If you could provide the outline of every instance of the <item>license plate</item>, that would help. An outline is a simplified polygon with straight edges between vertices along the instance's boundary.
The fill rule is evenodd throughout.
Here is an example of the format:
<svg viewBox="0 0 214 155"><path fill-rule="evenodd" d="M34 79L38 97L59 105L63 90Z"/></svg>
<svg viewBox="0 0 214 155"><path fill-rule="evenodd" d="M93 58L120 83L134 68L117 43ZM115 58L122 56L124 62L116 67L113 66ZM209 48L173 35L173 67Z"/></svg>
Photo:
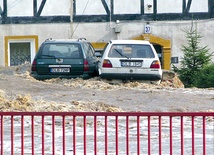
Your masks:
<svg viewBox="0 0 214 155"><path fill-rule="evenodd" d="M70 68L52 68L51 67L50 72L55 73L66 73L70 72Z"/></svg>
<svg viewBox="0 0 214 155"><path fill-rule="evenodd" d="M122 61L121 64L122 67L141 67L142 66L142 62L138 62L126 61Z"/></svg>

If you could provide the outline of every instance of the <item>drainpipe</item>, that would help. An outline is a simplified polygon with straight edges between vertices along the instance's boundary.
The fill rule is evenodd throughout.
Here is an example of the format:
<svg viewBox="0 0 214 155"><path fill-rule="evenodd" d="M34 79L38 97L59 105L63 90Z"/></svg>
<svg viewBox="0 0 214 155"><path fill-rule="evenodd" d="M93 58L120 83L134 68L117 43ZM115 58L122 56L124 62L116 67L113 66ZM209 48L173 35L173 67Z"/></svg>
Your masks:
<svg viewBox="0 0 214 155"><path fill-rule="evenodd" d="M68 38L72 39L71 38L73 37L74 31L74 25L73 21L74 9L74 3L73 5L74 1L72 0L69 2L71 3L70 8L70 30L68 30Z"/></svg>

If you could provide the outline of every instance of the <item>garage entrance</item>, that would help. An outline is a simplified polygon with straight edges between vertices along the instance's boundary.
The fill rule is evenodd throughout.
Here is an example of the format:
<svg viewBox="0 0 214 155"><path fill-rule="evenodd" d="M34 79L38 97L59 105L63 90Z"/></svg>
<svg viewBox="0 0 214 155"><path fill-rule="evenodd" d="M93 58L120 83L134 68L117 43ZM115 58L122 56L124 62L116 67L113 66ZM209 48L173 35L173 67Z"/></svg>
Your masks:
<svg viewBox="0 0 214 155"><path fill-rule="evenodd" d="M163 57L162 54L163 56L162 50L162 46L161 46L157 44L153 44L154 47L158 55L159 59L161 63L162 69L163 67Z"/></svg>
<svg viewBox="0 0 214 155"><path fill-rule="evenodd" d="M156 36L154 36L150 34L143 34L139 36L131 39L136 40L146 40L151 42L154 46L159 56L160 62L161 60L162 67L163 69L170 70L171 66L170 68L171 62L171 41L169 40L164 39Z"/></svg>

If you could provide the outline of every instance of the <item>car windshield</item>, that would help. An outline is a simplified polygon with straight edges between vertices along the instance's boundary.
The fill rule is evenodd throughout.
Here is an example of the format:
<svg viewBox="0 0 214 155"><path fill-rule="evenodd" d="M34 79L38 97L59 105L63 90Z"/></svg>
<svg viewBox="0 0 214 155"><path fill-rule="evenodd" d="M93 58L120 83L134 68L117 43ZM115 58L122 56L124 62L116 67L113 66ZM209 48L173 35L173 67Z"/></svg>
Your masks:
<svg viewBox="0 0 214 155"><path fill-rule="evenodd" d="M71 43L73 44L69 43L53 43L49 44L45 44L42 49L41 55L42 57L53 58L60 58L58 57L67 58L83 58L83 56L80 45L79 44Z"/></svg>
<svg viewBox="0 0 214 155"><path fill-rule="evenodd" d="M111 49L108 55L108 57L117 58L124 58L122 57L129 58L154 58L155 56L152 50L150 45L134 44L116 44L112 45Z"/></svg>

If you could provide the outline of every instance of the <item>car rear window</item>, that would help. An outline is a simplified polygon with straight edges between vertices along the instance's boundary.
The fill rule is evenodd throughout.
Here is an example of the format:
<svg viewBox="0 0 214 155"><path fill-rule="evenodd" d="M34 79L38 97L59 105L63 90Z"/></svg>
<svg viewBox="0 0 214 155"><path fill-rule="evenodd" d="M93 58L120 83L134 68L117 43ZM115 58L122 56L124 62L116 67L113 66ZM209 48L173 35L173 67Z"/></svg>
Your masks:
<svg viewBox="0 0 214 155"><path fill-rule="evenodd" d="M47 57L49 58L54 57L71 58L75 59L78 58L83 58L82 49L81 51L81 46L78 44L72 43L74 44L68 43L70 44L66 43L54 43L52 44L44 44L41 50L41 56L43 57Z"/></svg>
<svg viewBox="0 0 214 155"><path fill-rule="evenodd" d="M113 44L109 52L108 57L123 58L121 57L136 58L154 58L155 56L152 49L150 45L131 44Z"/></svg>

